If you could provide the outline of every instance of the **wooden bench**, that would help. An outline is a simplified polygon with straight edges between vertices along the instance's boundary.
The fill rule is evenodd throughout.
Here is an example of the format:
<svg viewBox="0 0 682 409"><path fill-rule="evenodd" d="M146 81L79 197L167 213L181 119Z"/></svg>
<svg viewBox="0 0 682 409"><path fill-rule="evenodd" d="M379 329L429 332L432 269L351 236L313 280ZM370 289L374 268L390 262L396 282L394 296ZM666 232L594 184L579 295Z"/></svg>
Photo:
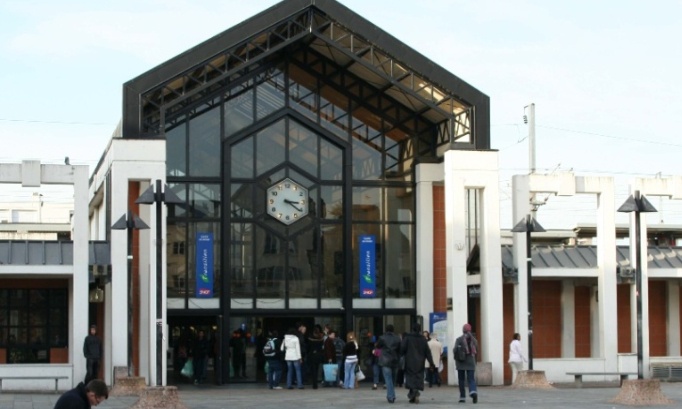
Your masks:
<svg viewBox="0 0 682 409"><path fill-rule="evenodd" d="M575 384L577 388L582 388L583 383L582 380L583 376L614 376L616 375L620 377L620 385L622 385L623 381L627 379L631 375L639 375L635 372L567 372L566 375L573 375L575 378Z"/></svg>
<svg viewBox="0 0 682 409"><path fill-rule="evenodd" d="M59 393L58 387L58 383L60 379L68 379L68 376L60 376L54 375L56 376L10 376L0 375L0 393L2 393L2 380L41 380L54 379L55 383L55 393Z"/></svg>

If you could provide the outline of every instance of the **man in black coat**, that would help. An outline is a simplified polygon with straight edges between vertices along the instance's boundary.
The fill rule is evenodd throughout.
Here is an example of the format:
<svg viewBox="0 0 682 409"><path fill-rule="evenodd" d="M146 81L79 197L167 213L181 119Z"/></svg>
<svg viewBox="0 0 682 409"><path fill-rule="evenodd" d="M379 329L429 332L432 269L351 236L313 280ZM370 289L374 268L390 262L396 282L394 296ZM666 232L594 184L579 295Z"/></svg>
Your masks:
<svg viewBox="0 0 682 409"><path fill-rule="evenodd" d="M108 389L105 383L99 379L95 379L90 381L87 385L83 383L79 383L75 388L64 393L57 401L53 409L88 409L101 403L108 398Z"/></svg>
<svg viewBox="0 0 682 409"><path fill-rule="evenodd" d="M84 341L83 352L86 359L86 376L84 382L86 384L90 381L98 377L99 367L102 354L102 344L100 339L96 336L97 330L96 325L91 325L89 331L89 335L87 335Z"/></svg>
<svg viewBox="0 0 682 409"><path fill-rule="evenodd" d="M401 344L401 353L404 357L405 386L409 389L408 398L410 403L418 403L420 394L424 389L425 362L428 361L431 368L435 368L431 352L429 348L426 340L421 333L421 324L415 323L412 328L413 331L404 337Z"/></svg>

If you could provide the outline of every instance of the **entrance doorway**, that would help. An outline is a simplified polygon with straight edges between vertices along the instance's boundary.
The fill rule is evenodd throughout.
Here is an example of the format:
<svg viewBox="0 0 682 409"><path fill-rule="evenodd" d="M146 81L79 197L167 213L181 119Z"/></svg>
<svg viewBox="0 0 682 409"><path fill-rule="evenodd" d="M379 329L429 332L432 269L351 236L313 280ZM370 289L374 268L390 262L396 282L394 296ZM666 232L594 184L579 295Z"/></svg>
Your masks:
<svg viewBox="0 0 682 409"><path fill-rule="evenodd" d="M216 370L219 353L219 326L216 317L169 317L169 342L167 360L167 385L192 384L196 378L182 375L181 371L193 354L198 333L202 330L208 342L208 357L206 361L206 373L202 383L218 383L219 381Z"/></svg>

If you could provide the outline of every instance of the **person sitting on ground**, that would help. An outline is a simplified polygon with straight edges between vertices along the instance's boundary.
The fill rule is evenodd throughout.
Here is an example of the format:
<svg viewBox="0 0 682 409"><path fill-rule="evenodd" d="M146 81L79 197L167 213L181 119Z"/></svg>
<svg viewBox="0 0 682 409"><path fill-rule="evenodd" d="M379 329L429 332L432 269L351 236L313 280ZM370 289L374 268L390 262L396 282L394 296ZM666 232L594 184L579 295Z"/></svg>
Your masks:
<svg viewBox="0 0 682 409"><path fill-rule="evenodd" d="M108 398L108 389L105 383L101 380L97 379L93 379L87 383L87 385L82 382L80 383L74 388L64 393L57 401L53 409L88 409L94 406L97 406Z"/></svg>

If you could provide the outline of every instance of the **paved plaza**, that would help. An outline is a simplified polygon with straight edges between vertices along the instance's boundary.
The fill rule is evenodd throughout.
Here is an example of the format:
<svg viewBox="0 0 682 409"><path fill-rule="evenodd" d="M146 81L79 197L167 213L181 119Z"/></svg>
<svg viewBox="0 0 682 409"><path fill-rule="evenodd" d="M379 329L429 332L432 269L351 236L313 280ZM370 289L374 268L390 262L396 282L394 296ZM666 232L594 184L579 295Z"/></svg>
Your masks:
<svg viewBox="0 0 682 409"><path fill-rule="evenodd" d="M370 384L362 384L359 390L344 390L337 388L322 388L315 390L307 386L305 390L269 390L265 385L255 384L243 384L226 386L202 385L181 385L178 390L181 401L190 409L248 408L259 409L278 409L289 408L302 409L343 408L356 409L384 407L390 408L419 407L437 409L459 407L472 407L473 403L469 398L465 404L458 403L458 388L449 386L427 388L421 395L419 405L410 404L407 399L405 389L399 389L396 403L392 405L385 400L385 389L372 390ZM568 385L562 385L548 390L536 389L514 389L510 387L480 387L477 408L599 408L610 409L631 407L608 402L617 395L619 390L616 385L589 385L581 390ZM58 395L52 394L6 393L0 394L0 409L52 409ZM654 407L682 407L682 383L662 383L662 390L667 397L673 400L674 404ZM137 401L138 397L112 397L97 408L112 409L129 408Z"/></svg>

